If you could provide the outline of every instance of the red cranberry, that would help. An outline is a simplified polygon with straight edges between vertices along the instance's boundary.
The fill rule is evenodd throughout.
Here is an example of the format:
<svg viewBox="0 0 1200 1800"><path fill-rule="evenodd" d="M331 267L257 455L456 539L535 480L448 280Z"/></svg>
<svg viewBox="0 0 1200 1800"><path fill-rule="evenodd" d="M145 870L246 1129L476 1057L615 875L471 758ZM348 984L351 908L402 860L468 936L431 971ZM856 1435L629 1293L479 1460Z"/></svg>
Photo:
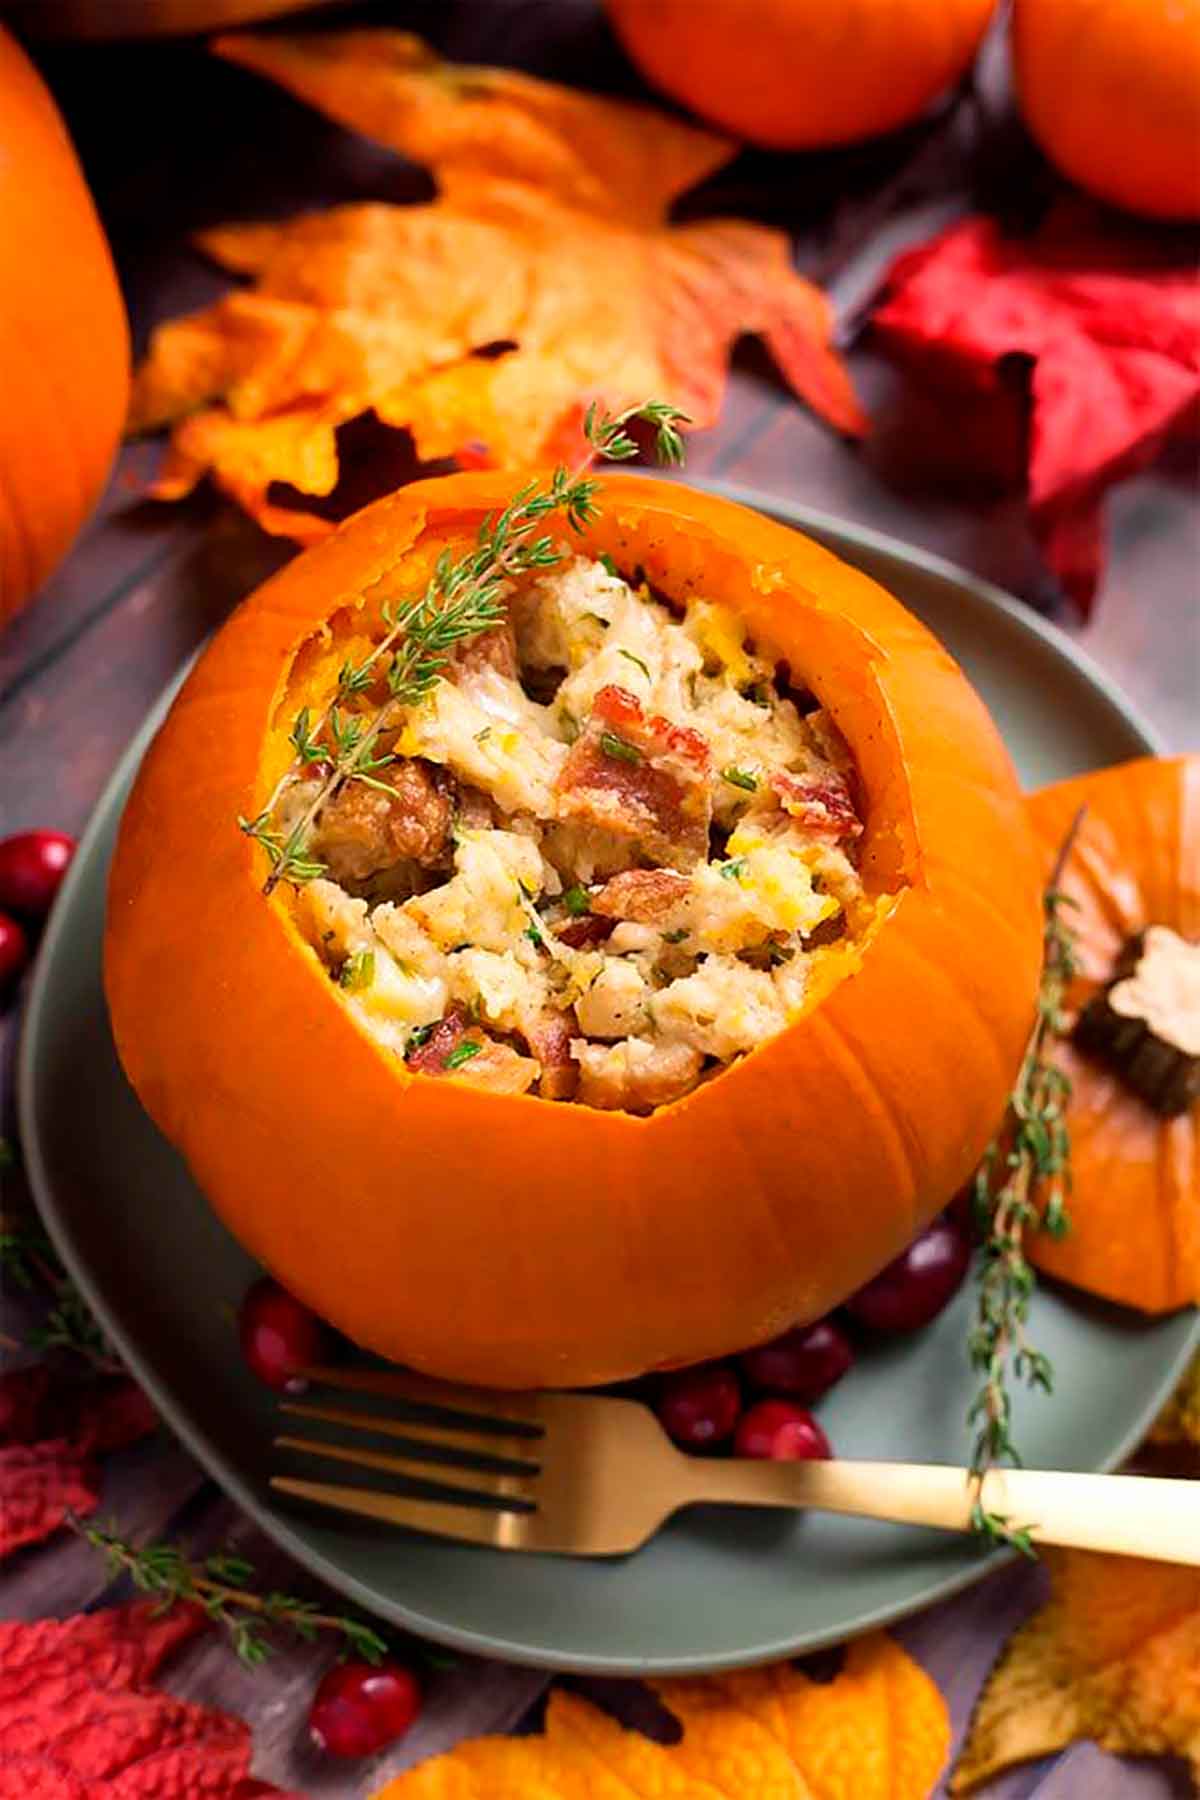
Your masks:
<svg viewBox="0 0 1200 1800"><path fill-rule="evenodd" d="M25 933L19 924L5 913L0 912L0 997L13 987L29 962L29 944Z"/></svg>
<svg viewBox="0 0 1200 1800"><path fill-rule="evenodd" d="M363 1757L378 1751L408 1732L422 1706L419 1686L411 1671L393 1659L374 1664L353 1660L333 1665L320 1682L309 1712L310 1737L319 1749L329 1754L346 1758Z"/></svg>
<svg viewBox="0 0 1200 1800"><path fill-rule="evenodd" d="M810 1403L816 1401L847 1373L854 1360L853 1348L845 1332L832 1320L826 1319L809 1326L792 1329L766 1344L743 1354L740 1361L743 1372L754 1386L769 1392L792 1396Z"/></svg>
<svg viewBox="0 0 1200 1800"><path fill-rule="evenodd" d="M676 1443L688 1449L710 1448L727 1439L736 1425L741 1409L741 1393L737 1377L732 1368L724 1364L703 1364L675 1372L664 1379L657 1402L657 1413L663 1427Z"/></svg>
<svg viewBox="0 0 1200 1800"><path fill-rule="evenodd" d="M249 1368L265 1384L277 1390L300 1391L304 1385L300 1371L322 1361L326 1350L326 1328L317 1316L268 1276L255 1281L243 1299L238 1324L242 1355Z"/></svg>
<svg viewBox="0 0 1200 1800"><path fill-rule="evenodd" d="M769 1399L760 1401L747 1410L739 1423L734 1440L734 1454L740 1457L779 1460L828 1460L832 1454L830 1443L823 1430L811 1413L787 1400Z"/></svg>
<svg viewBox="0 0 1200 1800"><path fill-rule="evenodd" d="M35 830L11 836L0 842L0 905L33 920L42 920L48 913L76 847L74 839L58 831Z"/></svg>
<svg viewBox="0 0 1200 1800"><path fill-rule="evenodd" d="M964 1280L970 1260L970 1239L963 1227L948 1216L941 1217L916 1239L907 1249L846 1303L848 1313L862 1324L882 1332L908 1332L928 1324L946 1305Z"/></svg>

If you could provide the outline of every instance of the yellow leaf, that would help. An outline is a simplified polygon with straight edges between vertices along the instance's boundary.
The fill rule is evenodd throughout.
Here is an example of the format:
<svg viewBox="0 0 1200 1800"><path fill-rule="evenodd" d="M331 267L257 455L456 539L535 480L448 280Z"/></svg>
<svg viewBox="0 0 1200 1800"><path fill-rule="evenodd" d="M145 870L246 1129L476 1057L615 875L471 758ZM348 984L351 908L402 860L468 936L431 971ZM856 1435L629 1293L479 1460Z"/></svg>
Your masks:
<svg viewBox="0 0 1200 1800"><path fill-rule="evenodd" d="M680 1743L664 1746L625 1728L576 1695L555 1689L548 1705L544 1736L484 1739L463 1745L391 1781L374 1800L660 1800L928 1800L950 1747L946 1704L929 1678L891 1639L880 1633L849 1646L844 1669L829 1683L816 1683L789 1665L657 1684L656 1693L684 1728Z"/></svg>
<svg viewBox="0 0 1200 1800"><path fill-rule="evenodd" d="M337 483L336 427L367 411L412 433L419 456L509 467L573 455L581 446L581 417L593 400L614 411L650 396L674 402L703 427L719 415L731 345L744 332L762 335L790 385L835 426L854 433L866 423L830 339L833 317L824 295L795 272L784 234L737 219L668 225L672 200L730 158L733 144L649 107L592 96L512 72L444 65L415 36L380 29L298 36L245 34L217 40L218 53L277 81L338 120L429 166L440 191L428 205L351 204L280 223L224 225L202 233L199 242L219 263L253 281L200 312L158 328L135 384L131 430L173 426L171 458L155 491L176 498L206 472L270 529L310 538L330 528L319 516L271 505L270 482L286 482L303 494L328 495Z"/></svg>
<svg viewBox="0 0 1200 1800"><path fill-rule="evenodd" d="M1090 1739L1111 1752L1138 1755L1174 1754L1190 1759L1194 1775L1200 1781L1200 1570L1076 1551L1047 1552L1053 1590L1047 1606L1017 1632L997 1664L983 1692L951 1784L952 1793L967 1793L1014 1763L1050 1754L1079 1739Z"/></svg>

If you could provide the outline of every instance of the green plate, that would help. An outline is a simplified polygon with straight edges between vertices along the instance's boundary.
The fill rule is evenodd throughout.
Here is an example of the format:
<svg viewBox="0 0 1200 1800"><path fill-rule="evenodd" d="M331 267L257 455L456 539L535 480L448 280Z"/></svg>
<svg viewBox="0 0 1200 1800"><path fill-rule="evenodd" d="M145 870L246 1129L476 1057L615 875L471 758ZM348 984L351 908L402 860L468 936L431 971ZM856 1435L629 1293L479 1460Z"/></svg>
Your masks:
<svg viewBox="0 0 1200 1800"><path fill-rule="evenodd" d="M454 1646L538 1664L609 1673L687 1671L746 1663L818 1647L914 1610L976 1579L997 1561L968 1541L930 1531L821 1517L700 1508L677 1519L635 1557L602 1561L523 1557L466 1547L283 1505L265 1486L274 1402L243 1370L229 1319L254 1267L212 1215L181 1163L142 1113L115 1061L101 988L100 953L107 868L118 818L140 758L171 697L166 694L127 752L82 842L45 938L27 1010L19 1077L21 1122L29 1171L48 1226L67 1265L113 1340L181 1438L237 1502L295 1558L352 1599L391 1620ZM804 528L890 587L947 643L989 702L1029 786L1155 749L1154 737L1113 687L1062 636L1003 595L941 561L824 516L735 491L734 495ZM1032 1465L1084 1470L1113 1466L1134 1447L1170 1390L1199 1334L1192 1313L1153 1323L1064 1293L1044 1292L1036 1299L1035 1336L1058 1369L1058 1395L1017 1404L1016 1435ZM820 1410L836 1448L847 1456L962 1462L968 1454L964 1416L972 1389L963 1358L969 1300L966 1292L922 1335L870 1350Z"/></svg>

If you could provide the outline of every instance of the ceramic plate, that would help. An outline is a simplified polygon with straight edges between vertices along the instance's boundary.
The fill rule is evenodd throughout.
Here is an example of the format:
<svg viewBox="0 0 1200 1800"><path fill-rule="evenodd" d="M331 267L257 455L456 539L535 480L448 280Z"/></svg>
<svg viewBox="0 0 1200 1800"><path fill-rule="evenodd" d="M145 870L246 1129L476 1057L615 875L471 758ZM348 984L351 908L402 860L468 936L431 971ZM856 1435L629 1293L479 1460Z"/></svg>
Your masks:
<svg viewBox="0 0 1200 1800"><path fill-rule="evenodd" d="M29 1171L55 1243L104 1326L182 1440L260 1526L323 1580L384 1617L453 1646L554 1667L610 1672L687 1671L746 1663L821 1646L916 1609L979 1577L995 1561L971 1542L921 1529L729 1509L698 1509L676 1520L649 1546L629 1559L588 1561L503 1555L281 1505L265 1485L274 1402L242 1369L229 1319L254 1267L209 1211L181 1163L143 1115L116 1065L101 988L100 949L107 868L118 818L140 758L171 697L166 694L124 757L80 847L47 933L27 1009L20 1072L21 1120ZM985 696L1030 787L1155 748L1154 737L1112 685L1059 634L1003 595L948 565L857 527L751 495L734 494L808 530L887 585L942 638ZM1198 1332L1193 1314L1153 1323L1064 1293L1043 1292L1036 1301L1035 1336L1059 1371L1057 1397L1019 1405L1015 1431L1030 1464L1075 1469L1112 1467L1136 1444L1177 1377ZM972 1385L964 1362L967 1292L924 1334L869 1351L820 1410L837 1450L846 1456L961 1462L968 1452L964 1420Z"/></svg>

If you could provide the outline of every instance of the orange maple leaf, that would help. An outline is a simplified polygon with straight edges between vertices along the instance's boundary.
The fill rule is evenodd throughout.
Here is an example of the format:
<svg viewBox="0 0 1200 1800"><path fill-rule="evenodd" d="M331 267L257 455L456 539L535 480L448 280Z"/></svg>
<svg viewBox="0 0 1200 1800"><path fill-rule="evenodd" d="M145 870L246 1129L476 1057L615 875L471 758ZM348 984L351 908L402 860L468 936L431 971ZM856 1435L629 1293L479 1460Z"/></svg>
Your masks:
<svg viewBox="0 0 1200 1800"><path fill-rule="evenodd" d="M679 1744L662 1745L625 1728L575 1694L553 1690L542 1736L475 1739L396 1778L374 1800L749 1800L917 1800L927 1800L949 1752L949 1721L944 1699L923 1671L885 1634L875 1634L850 1645L843 1670L830 1683L816 1683L788 1664L732 1674L658 1683L655 1691L684 1728Z"/></svg>
<svg viewBox="0 0 1200 1800"><path fill-rule="evenodd" d="M966 1794L1012 1764L1052 1753L1079 1739L1092 1739L1105 1750L1134 1755L1175 1755L1189 1758L1195 1779L1200 1780L1200 1570L1081 1551L1046 1552L1052 1576L1052 1596L1046 1607L1016 1633L995 1667L978 1704L966 1743L951 1782L951 1793Z"/></svg>
<svg viewBox="0 0 1200 1800"><path fill-rule="evenodd" d="M738 219L667 225L670 202L731 158L733 143L644 106L592 96L509 71L444 65L419 39L399 31L361 30L303 36L237 35L216 40L217 53L275 79L331 117L430 167L439 197L424 205L350 204L276 224L227 225L201 233L198 241L216 260L254 283L156 331L135 385L131 429L173 426L171 449L154 491L169 499L185 494L206 471L269 529L308 540L331 528L322 518L268 503L272 480L324 497L338 484L337 427L364 412L412 433L419 456L519 467L574 453L585 408L594 400L615 411L651 396L672 402L703 427L719 416L731 345L742 333L760 334L792 388L837 428L855 434L866 427L847 374L830 345L832 314L823 293L794 271L785 235Z"/></svg>

